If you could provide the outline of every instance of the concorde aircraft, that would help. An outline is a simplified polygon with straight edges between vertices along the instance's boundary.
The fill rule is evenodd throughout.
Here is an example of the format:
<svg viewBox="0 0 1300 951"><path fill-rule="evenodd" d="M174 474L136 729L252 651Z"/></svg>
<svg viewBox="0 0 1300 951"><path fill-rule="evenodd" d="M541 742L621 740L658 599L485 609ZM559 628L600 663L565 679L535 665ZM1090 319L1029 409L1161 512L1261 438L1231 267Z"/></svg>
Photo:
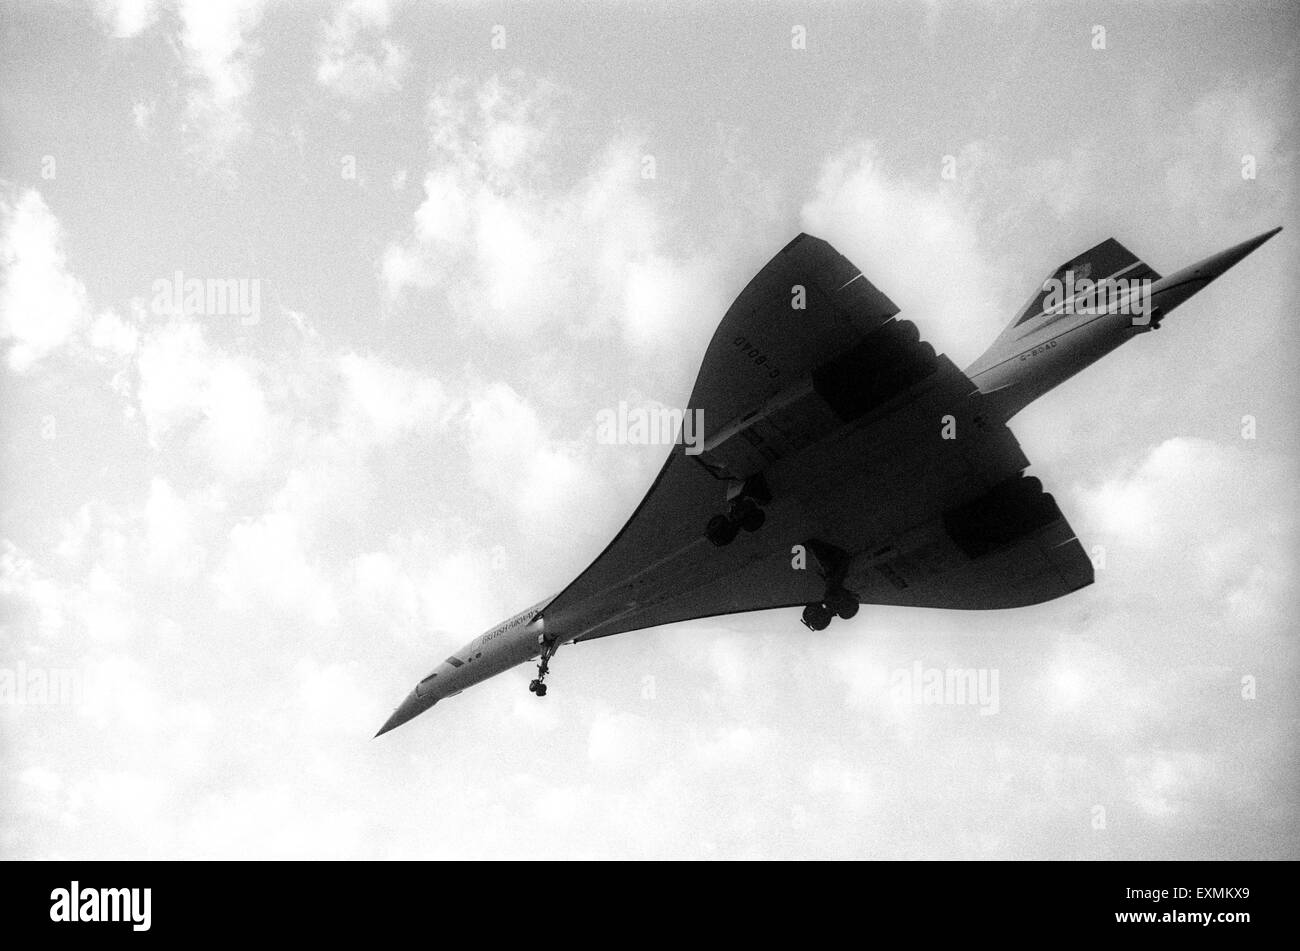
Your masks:
<svg viewBox="0 0 1300 951"><path fill-rule="evenodd" d="M1167 314L1280 231L1278 227L1163 278L1112 237L1062 265L1040 286L986 352L963 372L924 341L891 301L826 241L800 233L753 278L728 310L709 344L687 407L703 411L704 440L692 450L679 440L631 518L594 562L563 590L494 627L448 657L417 684L378 732L381 736L441 701L516 665L539 661L530 691L544 697L549 663L560 646L692 619L750 611L801 608L803 624L816 632L870 604L977 610L1004 609L1041 603L1074 592L1095 580L1089 558L1051 495L1045 492L1007 423L1023 407L1123 343L1159 328Z"/></svg>

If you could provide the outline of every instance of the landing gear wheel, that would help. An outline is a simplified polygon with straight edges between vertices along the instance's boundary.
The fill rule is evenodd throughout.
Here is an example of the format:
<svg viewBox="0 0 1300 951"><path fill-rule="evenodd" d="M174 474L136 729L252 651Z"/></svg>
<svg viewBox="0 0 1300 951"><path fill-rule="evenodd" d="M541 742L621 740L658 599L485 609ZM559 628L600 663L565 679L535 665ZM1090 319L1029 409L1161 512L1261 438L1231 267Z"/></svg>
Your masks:
<svg viewBox="0 0 1300 951"><path fill-rule="evenodd" d="M530 691L537 695L539 697L544 697L547 692L547 685L539 679L534 679L529 686Z"/></svg>
<svg viewBox="0 0 1300 951"><path fill-rule="evenodd" d="M720 547L730 544L735 538L740 526L724 515L715 515L710 520L706 529L706 536L713 545Z"/></svg>
<svg viewBox="0 0 1300 951"><path fill-rule="evenodd" d="M752 495L742 494L735 497L730 502L726 513L713 516L707 524L705 534L711 543L719 548L732 543L741 529L749 533L759 530L766 522L766 514L761 506L764 500L770 500L770 493L766 492L765 486L759 485L765 494L760 498Z"/></svg>
<svg viewBox="0 0 1300 951"><path fill-rule="evenodd" d="M858 599L847 591L839 591L827 602L828 606L841 621L846 621L858 613Z"/></svg>
<svg viewBox="0 0 1300 951"><path fill-rule="evenodd" d="M739 522L741 528L750 533L757 531L766 521L766 512L750 500L741 515Z"/></svg>
<svg viewBox="0 0 1300 951"><path fill-rule="evenodd" d="M807 604L802 614L802 623L813 631L821 631L827 628L834 616L834 612L823 603Z"/></svg>

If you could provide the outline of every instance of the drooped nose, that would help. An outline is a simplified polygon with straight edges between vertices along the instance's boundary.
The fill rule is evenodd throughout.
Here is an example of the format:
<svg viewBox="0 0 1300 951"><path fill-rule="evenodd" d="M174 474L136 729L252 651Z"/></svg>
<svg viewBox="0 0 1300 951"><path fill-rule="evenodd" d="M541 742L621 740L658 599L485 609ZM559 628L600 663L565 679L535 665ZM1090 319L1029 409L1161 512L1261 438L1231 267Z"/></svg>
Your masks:
<svg viewBox="0 0 1300 951"><path fill-rule="evenodd" d="M1283 229L1279 226L1212 256L1198 266L1212 272L1214 277L1221 274L1243 259Z"/></svg>
<svg viewBox="0 0 1300 951"><path fill-rule="evenodd" d="M1231 247L1156 281L1151 288L1151 304L1165 314L1201 290L1283 229L1277 227Z"/></svg>
<svg viewBox="0 0 1300 951"><path fill-rule="evenodd" d="M380 729L375 735L376 738L390 731L414 718L431 704L422 703L417 691L412 691L393 712Z"/></svg>

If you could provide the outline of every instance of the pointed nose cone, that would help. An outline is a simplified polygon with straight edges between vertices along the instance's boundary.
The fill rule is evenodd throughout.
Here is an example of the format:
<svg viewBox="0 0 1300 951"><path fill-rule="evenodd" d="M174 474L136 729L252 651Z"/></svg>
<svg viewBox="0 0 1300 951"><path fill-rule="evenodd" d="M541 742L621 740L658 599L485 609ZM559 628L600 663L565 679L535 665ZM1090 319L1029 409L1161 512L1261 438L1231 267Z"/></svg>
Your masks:
<svg viewBox="0 0 1300 951"><path fill-rule="evenodd" d="M428 708L421 701L413 690L395 710L375 735L376 738L402 725Z"/></svg>
<svg viewBox="0 0 1300 951"><path fill-rule="evenodd" d="M1283 229L1279 226L1209 257L1193 265L1159 279L1151 286L1151 303L1162 316L1201 290L1214 280L1246 257Z"/></svg>
<svg viewBox="0 0 1300 951"><path fill-rule="evenodd" d="M1279 226L1212 256L1199 264L1195 267L1208 272L1208 281L1226 271L1251 253L1283 229Z"/></svg>

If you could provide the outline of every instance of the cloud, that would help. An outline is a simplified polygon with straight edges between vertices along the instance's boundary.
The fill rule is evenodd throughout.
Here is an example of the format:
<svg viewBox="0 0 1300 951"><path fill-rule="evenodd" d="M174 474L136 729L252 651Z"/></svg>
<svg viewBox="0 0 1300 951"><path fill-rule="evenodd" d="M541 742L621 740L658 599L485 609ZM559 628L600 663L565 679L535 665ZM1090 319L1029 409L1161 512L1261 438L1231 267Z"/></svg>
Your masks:
<svg viewBox="0 0 1300 951"><path fill-rule="evenodd" d="M464 434L469 451L471 465L477 484L487 486L498 496L516 506L522 515L537 519L552 520L557 507L589 490L588 474L579 458L552 443L546 434L536 411L506 383L490 383L466 406Z"/></svg>
<svg viewBox="0 0 1300 951"><path fill-rule="evenodd" d="M77 344L96 352L99 359L111 362L134 351L140 337L136 325L110 309L94 314L83 282L67 269L63 228L38 191L28 188L19 193L11 186L0 180L0 339L6 346L6 361L11 371L30 375L41 361L67 345Z"/></svg>
<svg viewBox="0 0 1300 951"><path fill-rule="evenodd" d="M130 38L136 36L153 25L157 21L162 5L162 0L93 0L94 10L114 38Z"/></svg>
<svg viewBox="0 0 1300 951"><path fill-rule="evenodd" d="M230 859L254 856L283 859L306 856L340 859L357 853L364 845L368 825L362 813L352 810L338 811L316 796L305 796L295 783L283 781L263 786L250 785L210 794L189 814L181 847L186 854L205 859ZM330 835L321 836L319 823L325 815L329 815Z"/></svg>
<svg viewBox="0 0 1300 951"><path fill-rule="evenodd" d="M1165 166L1166 200L1171 207L1193 215L1204 233L1221 234L1225 221L1271 222L1278 208L1290 203L1296 154L1288 147L1277 117L1290 114L1291 89L1261 86L1224 86L1202 96L1183 114L1174 134L1160 141L1157 147ZM1248 160L1254 172L1253 179L1243 176Z"/></svg>
<svg viewBox="0 0 1300 951"><path fill-rule="evenodd" d="M323 666L308 658L301 662L295 671L298 681L297 711L304 732L312 734L339 734L357 739L367 739L374 733L371 724L378 722L382 711L374 696L360 685L354 665L334 663Z"/></svg>
<svg viewBox="0 0 1300 951"><path fill-rule="evenodd" d="M390 4L385 0L351 0L337 7L331 20L325 25L322 39L318 47L316 78L319 83L341 97L359 102L373 98L387 91L400 89L402 76L407 67L409 56L406 48L383 36L391 21Z"/></svg>
<svg viewBox="0 0 1300 951"><path fill-rule="evenodd" d="M151 480L149 496L144 509L149 567L152 572L191 578L203 569L207 553L196 537L196 518L191 505L178 495L166 479L156 476Z"/></svg>
<svg viewBox="0 0 1300 951"><path fill-rule="evenodd" d="M405 562L405 558L386 550L368 552L358 555L351 563L353 597L360 613L371 616L379 621L379 626L399 636L415 629L420 610L420 597L417 583Z"/></svg>
<svg viewBox="0 0 1300 951"><path fill-rule="evenodd" d="M1068 157L1053 156L1042 160L1028 169L1020 177L1021 199L1036 199L1044 203L1059 222L1069 223L1079 220L1079 216L1087 213L1087 207L1097 189L1098 161L1096 152L1079 144L1070 149Z"/></svg>
<svg viewBox="0 0 1300 951"><path fill-rule="evenodd" d="M1215 610L1232 612L1262 622L1271 615L1285 615L1287 599L1294 586L1292 559L1297 522L1290 465L1246 441L1240 448L1187 437L1174 437L1152 448L1146 456L1121 474L1077 490L1079 533L1106 547L1107 583L1140 582L1158 575L1164 584L1208 593Z"/></svg>
<svg viewBox="0 0 1300 951"><path fill-rule="evenodd" d="M600 146L591 146L568 125L574 108L565 92L547 82L531 82L518 72L493 76L476 89L459 80L438 86L429 103L431 166L424 177L424 199L415 212L408 237L388 244L380 266L387 292L394 300L409 292L434 292L444 299L451 317L494 335L520 340L552 326L575 336L619 331L632 346L681 347L680 332L698 334L700 312L725 308L714 261L707 253L686 251L673 238L653 196L658 183L642 177L644 150L636 136L621 135ZM555 159L558 149L578 150L563 172Z"/></svg>
<svg viewBox="0 0 1300 951"><path fill-rule="evenodd" d="M970 198L935 175L931 182L908 180L891 171L874 143L866 142L837 153L823 164L812 197L805 202L800 213L805 230L829 241L900 307L905 317L920 326L923 336L962 367L979 355L1010 315L1001 312L1000 303L1005 294L995 275L999 272L983 251L978 210Z"/></svg>
<svg viewBox="0 0 1300 951"><path fill-rule="evenodd" d="M126 320L113 311L109 310L100 313L95 319L87 335L87 341L94 349L119 357L124 357L135 352L140 338L140 332L136 323Z"/></svg>
<svg viewBox="0 0 1300 951"><path fill-rule="evenodd" d="M136 128L143 136L147 136L153 122L157 109L157 100L148 102L137 100L132 104L132 118Z"/></svg>
<svg viewBox="0 0 1300 951"><path fill-rule="evenodd" d="M186 95L185 127L198 133L202 138L201 153L208 162L213 164L225 158L233 145L248 133L248 125L243 113L244 101L252 85L251 63L256 51L249 43L249 35L258 27L266 0L234 0L215 4L207 0L179 0L180 41L191 83Z"/></svg>
<svg viewBox="0 0 1300 951"><path fill-rule="evenodd" d="M0 542L0 594L11 606L20 605L34 615L35 625L25 628L44 638L51 638L63 627L67 612L63 594L58 584L38 567L33 559L10 541L6 539Z"/></svg>
<svg viewBox="0 0 1300 951"><path fill-rule="evenodd" d="M252 521L237 524L231 529L225 556L212 579L228 611L243 612L269 607L282 615L306 618L314 625L328 625L336 619L338 612L330 585L310 550L309 540L304 537L304 527L289 512L273 510Z"/></svg>
<svg viewBox="0 0 1300 951"><path fill-rule="evenodd" d="M6 361L11 369L21 373L61 346L89 321L90 314L84 285L67 271L61 226L37 191L28 188L20 193L0 182L0 308L0 337L7 345Z"/></svg>
<svg viewBox="0 0 1300 951"><path fill-rule="evenodd" d="M677 350L684 353L702 352L712 329L707 321L699 320L699 314L723 314L729 304L726 288L715 262L703 257L681 260L650 252L626 263L623 274L624 296L623 318L625 335L629 346L639 349Z"/></svg>
<svg viewBox="0 0 1300 951"><path fill-rule="evenodd" d="M261 23L267 0L231 0L217 3L201 0L91 0L96 14L113 38L134 39L156 24L164 7L174 7L175 15L163 22L177 25L176 35L186 71L182 130L191 135L190 148L203 167L231 178L234 169L226 163L234 146L249 134L249 124L244 113L245 102L253 84L252 64L259 50L249 40ZM387 5L359 0L341 11L328 32L322 56L330 55L328 74L334 85L355 86L363 81L364 56L350 52L352 23L362 26L376 21ZM132 119L141 136L149 133L157 108L157 100L136 100L131 108Z"/></svg>
<svg viewBox="0 0 1300 951"><path fill-rule="evenodd" d="M344 385L345 400L341 409L342 425L362 431L354 431L353 439L368 445L386 445L422 427L441 428L458 405L447 393L439 381L390 364L375 358L347 353L338 358L338 369Z"/></svg>
<svg viewBox="0 0 1300 951"><path fill-rule="evenodd" d="M1213 757L1194 753L1171 754L1162 752L1135 754L1126 758L1124 765L1128 780L1130 800L1145 814L1159 821L1169 821L1190 808L1189 798L1196 796L1199 789L1218 784L1217 778L1212 775Z"/></svg>
<svg viewBox="0 0 1300 951"><path fill-rule="evenodd" d="M593 721L588 736L588 758L598 769L615 772L631 770L635 771L649 758L650 754L661 748L653 722L644 717L627 713L598 715Z"/></svg>
<svg viewBox="0 0 1300 951"><path fill-rule="evenodd" d="M138 351L138 399L150 445L158 451L178 443L200 454L223 474L235 478L250 478L260 473L269 460L272 449L272 420L256 362L227 355L209 346L202 325L192 318L171 318L147 334Z"/></svg>

